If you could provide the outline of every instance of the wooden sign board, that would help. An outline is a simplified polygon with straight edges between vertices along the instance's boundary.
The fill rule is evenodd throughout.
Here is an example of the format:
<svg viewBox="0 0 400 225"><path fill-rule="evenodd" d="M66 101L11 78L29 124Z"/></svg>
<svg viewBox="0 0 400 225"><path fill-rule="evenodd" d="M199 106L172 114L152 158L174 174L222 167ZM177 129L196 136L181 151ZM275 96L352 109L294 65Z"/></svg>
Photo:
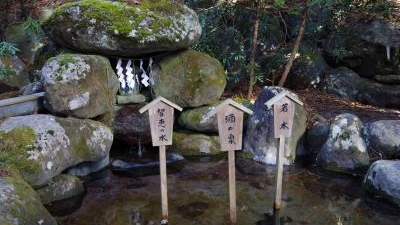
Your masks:
<svg viewBox="0 0 400 225"><path fill-rule="evenodd" d="M217 112L218 128L221 146L221 150L224 151L238 150L242 149L242 142L243 120L243 111L240 110L230 105L225 105L221 110Z"/></svg>
<svg viewBox="0 0 400 225"><path fill-rule="evenodd" d="M284 97L274 103L274 134L275 138L286 137L290 137L292 133L293 122L294 114L294 104L292 100L286 97Z"/></svg>
<svg viewBox="0 0 400 225"><path fill-rule="evenodd" d="M181 111L182 108L164 98L160 96L139 110L140 113L145 113L143 112L148 111L151 131L152 141L153 146L159 146L172 145L172 137L174 117L174 108Z"/></svg>
<svg viewBox="0 0 400 225"><path fill-rule="evenodd" d="M152 142L153 146L172 145L172 136L174 116L174 108L160 101L160 102L156 103L153 107L148 110L151 132Z"/></svg>

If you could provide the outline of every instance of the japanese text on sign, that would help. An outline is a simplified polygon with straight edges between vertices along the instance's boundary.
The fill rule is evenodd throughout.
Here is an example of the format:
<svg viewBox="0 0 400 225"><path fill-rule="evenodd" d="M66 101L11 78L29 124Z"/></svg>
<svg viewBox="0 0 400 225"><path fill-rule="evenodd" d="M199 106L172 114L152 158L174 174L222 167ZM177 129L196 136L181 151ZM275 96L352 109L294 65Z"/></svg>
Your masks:
<svg viewBox="0 0 400 225"><path fill-rule="evenodd" d="M172 144L172 137L173 115L173 108L166 104L162 102L158 102L155 106L149 109L150 120L150 124L151 128L153 146L168 145Z"/></svg>
<svg viewBox="0 0 400 225"><path fill-rule="evenodd" d="M275 138L279 138L281 136L286 137L290 137L291 135L293 123L294 110L294 106L292 102L289 98L285 97L274 103L274 128Z"/></svg>
<svg viewBox="0 0 400 225"><path fill-rule="evenodd" d="M219 134L220 134L221 149L224 151L233 150L237 150L241 149L242 145L242 139L243 117L243 112L239 110L234 107L227 105L224 109L218 112L217 114Z"/></svg>

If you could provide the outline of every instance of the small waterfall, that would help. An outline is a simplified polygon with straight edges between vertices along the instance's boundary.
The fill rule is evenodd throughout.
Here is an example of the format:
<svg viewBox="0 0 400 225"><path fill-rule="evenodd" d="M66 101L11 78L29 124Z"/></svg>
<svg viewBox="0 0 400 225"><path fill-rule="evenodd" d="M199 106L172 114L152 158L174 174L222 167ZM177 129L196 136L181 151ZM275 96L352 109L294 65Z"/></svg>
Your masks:
<svg viewBox="0 0 400 225"><path fill-rule="evenodd" d="M143 156L145 152L145 148L144 145L141 144L141 141L138 142L137 151L137 155L139 158L143 158L141 157Z"/></svg>

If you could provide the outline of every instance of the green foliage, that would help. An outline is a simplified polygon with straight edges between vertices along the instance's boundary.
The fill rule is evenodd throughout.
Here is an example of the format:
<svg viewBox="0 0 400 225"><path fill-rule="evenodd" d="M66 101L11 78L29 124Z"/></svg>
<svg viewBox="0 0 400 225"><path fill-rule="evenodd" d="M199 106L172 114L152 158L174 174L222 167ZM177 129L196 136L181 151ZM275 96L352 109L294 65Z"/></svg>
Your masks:
<svg viewBox="0 0 400 225"><path fill-rule="evenodd" d="M274 3L273 3L276 8L282 8L285 4L285 0L274 0Z"/></svg>
<svg viewBox="0 0 400 225"><path fill-rule="evenodd" d="M8 56L14 55L19 51L20 51L17 47L17 45L12 43L6 42L2 41L4 42L0 42L0 57L3 56Z"/></svg>
<svg viewBox="0 0 400 225"><path fill-rule="evenodd" d="M15 44L7 42L0 42L0 57L8 56L12 56L16 54L19 50L20 51ZM0 65L0 81L5 79L5 78L10 76L14 74L14 72L10 69L4 66Z"/></svg>

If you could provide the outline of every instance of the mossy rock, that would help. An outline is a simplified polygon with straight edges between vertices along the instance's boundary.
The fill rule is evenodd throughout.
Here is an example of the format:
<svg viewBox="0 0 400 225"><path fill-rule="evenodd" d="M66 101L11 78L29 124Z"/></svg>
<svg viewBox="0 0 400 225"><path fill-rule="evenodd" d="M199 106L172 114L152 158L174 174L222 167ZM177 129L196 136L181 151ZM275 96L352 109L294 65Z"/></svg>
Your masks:
<svg viewBox="0 0 400 225"><path fill-rule="evenodd" d="M22 60L20 59L16 56L0 56L0 68L5 70L5 74L0 74L0 82L2 82L10 86L21 88L25 85L29 83L29 78L26 67Z"/></svg>
<svg viewBox="0 0 400 225"><path fill-rule="evenodd" d="M70 175L65 174L61 174L53 178L47 185L36 190L37 194L38 193L43 204L48 204L52 202L63 200L76 196L84 194L85 189L83 183L78 177Z"/></svg>
<svg viewBox="0 0 400 225"><path fill-rule="evenodd" d="M3 121L0 126L0 143L2 144L0 154L0 166L7 171L18 171L22 178L35 188L48 183L53 178L69 167L88 161L98 161L103 159L108 156L113 139L113 135L110 129L102 123L90 120L83 120L72 118L59 118L49 115L31 115L27 116L12 117Z"/></svg>
<svg viewBox="0 0 400 225"><path fill-rule="evenodd" d="M42 23L44 29L54 42L60 45L80 52L95 53L111 56L138 57L144 55L160 52L171 51L179 49L184 49L197 42L201 34L201 30L196 13L181 3L164 0L143 0L139 4L135 4L120 0L116 1L102 0L83 0L78 2L67 3L57 8L53 14Z"/></svg>
<svg viewBox="0 0 400 225"><path fill-rule="evenodd" d="M93 55L67 54L61 54L48 60L42 69L42 75L44 82L46 108L53 113L81 118L92 118L109 112L115 103L115 98L119 85L118 79L111 67L109 60L105 57Z"/></svg>
<svg viewBox="0 0 400 225"><path fill-rule="evenodd" d="M226 86L225 72L220 62L204 53L192 50L186 50L172 55L162 60L159 64L159 66L154 68L151 75L153 76L154 80L153 90L156 96L162 96L177 104L182 107L195 107L212 104L220 98Z"/></svg>
<svg viewBox="0 0 400 225"><path fill-rule="evenodd" d="M211 136L203 134L196 133L180 132L173 132L173 147L177 150L180 155L185 156L209 156L216 155L221 153L219 138L218 136Z"/></svg>
<svg viewBox="0 0 400 225"><path fill-rule="evenodd" d="M189 130L201 132L210 132L214 133L218 132L218 127L216 115L214 115L208 118L206 115L220 103L222 102L220 101L219 101L211 105L190 109L183 111L179 117L178 121L179 125Z"/></svg>
<svg viewBox="0 0 400 225"><path fill-rule="evenodd" d="M0 224L5 225L31 225L35 224L48 225L55 225L58 223L56 221L44 207L40 200L38 194L27 183L22 180L18 178L10 177L0 177Z"/></svg>

